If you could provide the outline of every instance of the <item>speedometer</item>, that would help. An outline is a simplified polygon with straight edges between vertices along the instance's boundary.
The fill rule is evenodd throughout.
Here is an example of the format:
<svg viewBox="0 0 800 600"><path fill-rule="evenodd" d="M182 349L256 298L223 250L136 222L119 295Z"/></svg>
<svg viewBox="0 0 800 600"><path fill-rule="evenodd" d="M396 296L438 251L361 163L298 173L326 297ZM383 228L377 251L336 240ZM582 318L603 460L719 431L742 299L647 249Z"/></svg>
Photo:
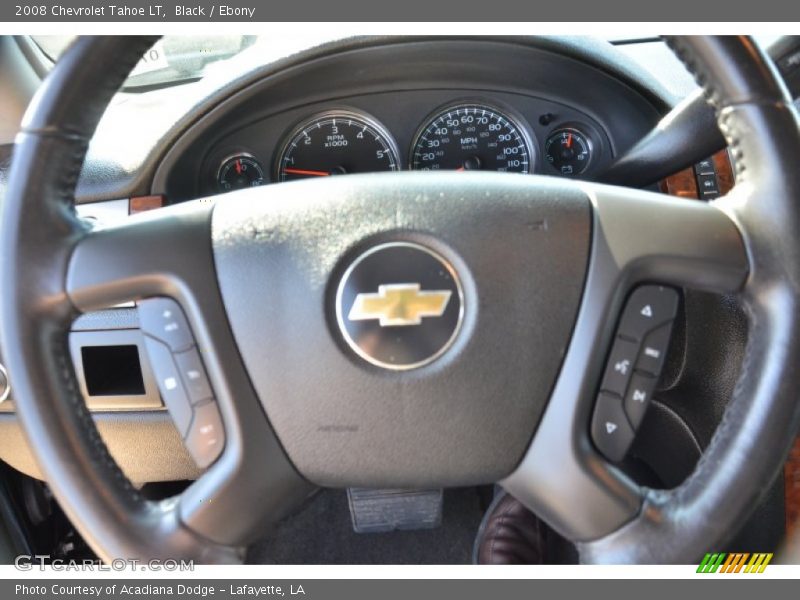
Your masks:
<svg viewBox="0 0 800 600"><path fill-rule="evenodd" d="M343 110L336 110L317 115L299 124L288 137L277 160L277 180L284 181L314 177L381 171L397 171L400 167L395 142L387 131L375 120L362 113Z"/></svg>
<svg viewBox="0 0 800 600"><path fill-rule="evenodd" d="M532 144L528 135L519 122L498 110L482 104L459 104L440 110L421 127L414 143L411 155L411 168L418 170L485 170L507 172L530 173L533 162Z"/></svg>

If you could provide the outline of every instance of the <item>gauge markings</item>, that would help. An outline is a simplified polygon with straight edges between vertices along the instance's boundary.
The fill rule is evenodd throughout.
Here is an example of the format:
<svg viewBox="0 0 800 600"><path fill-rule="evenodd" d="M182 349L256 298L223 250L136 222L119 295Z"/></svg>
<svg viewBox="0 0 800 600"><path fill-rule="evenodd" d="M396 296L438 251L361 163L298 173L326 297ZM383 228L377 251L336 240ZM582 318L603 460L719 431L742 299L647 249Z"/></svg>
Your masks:
<svg viewBox="0 0 800 600"><path fill-rule="evenodd" d="M386 130L378 123L366 115L344 111L334 111L318 115L305 122L291 134L277 162L277 178L282 182L301 178L365 172L399 170L395 143Z"/></svg>
<svg viewBox="0 0 800 600"><path fill-rule="evenodd" d="M259 186L264 183L264 173L261 164L250 154L242 153L230 157L224 160L218 170L216 183L219 190L224 192Z"/></svg>
<svg viewBox="0 0 800 600"><path fill-rule="evenodd" d="M589 137L577 129L569 127L563 127L550 134L545 143L545 160L558 172L564 176L576 176L585 171L590 161L592 153L592 147Z"/></svg>
<svg viewBox="0 0 800 600"><path fill-rule="evenodd" d="M441 170L450 169L458 171L475 170L492 170L496 171L530 173L531 145L526 135L511 118L487 106L467 104L445 109L430 119L418 135L412 150L411 168L419 170Z"/></svg>

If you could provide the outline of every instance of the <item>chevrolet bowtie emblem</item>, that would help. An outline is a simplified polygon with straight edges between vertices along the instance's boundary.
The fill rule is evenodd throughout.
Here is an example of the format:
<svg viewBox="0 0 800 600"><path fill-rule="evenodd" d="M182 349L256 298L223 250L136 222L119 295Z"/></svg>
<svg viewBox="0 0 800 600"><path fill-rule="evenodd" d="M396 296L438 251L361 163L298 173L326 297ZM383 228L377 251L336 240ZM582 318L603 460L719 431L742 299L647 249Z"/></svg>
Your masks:
<svg viewBox="0 0 800 600"><path fill-rule="evenodd" d="M349 320L353 321L378 319L380 327L412 326L421 324L422 318L429 317L440 317L444 312L450 299L452 291L446 290L421 291L419 284L407 283L380 285L377 293L362 293L357 295L348 316Z"/></svg>
<svg viewBox="0 0 800 600"><path fill-rule="evenodd" d="M371 364L385 369L397 371L423 367L442 355L452 346L460 330L464 311L464 295L457 272L445 258L429 248L413 242L394 241L370 247L355 259L344 272L339 281L335 298L336 322L345 343L359 356Z"/></svg>

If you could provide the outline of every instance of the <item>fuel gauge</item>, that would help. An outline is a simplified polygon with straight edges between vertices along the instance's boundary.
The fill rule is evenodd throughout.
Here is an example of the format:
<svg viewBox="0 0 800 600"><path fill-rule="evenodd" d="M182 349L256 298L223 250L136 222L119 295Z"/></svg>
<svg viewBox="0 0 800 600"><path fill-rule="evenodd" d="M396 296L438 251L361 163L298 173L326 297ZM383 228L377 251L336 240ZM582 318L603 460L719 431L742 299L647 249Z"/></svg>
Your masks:
<svg viewBox="0 0 800 600"><path fill-rule="evenodd" d="M577 129L569 127L564 127L554 131L547 139L545 145L545 159L556 171L565 176L575 176L585 171L590 161L592 153L592 146L588 136Z"/></svg>
<svg viewBox="0 0 800 600"><path fill-rule="evenodd" d="M250 154L242 153L230 157L223 161L218 171L217 184L219 190L224 192L258 186L264 184L264 172L262 167L256 159Z"/></svg>

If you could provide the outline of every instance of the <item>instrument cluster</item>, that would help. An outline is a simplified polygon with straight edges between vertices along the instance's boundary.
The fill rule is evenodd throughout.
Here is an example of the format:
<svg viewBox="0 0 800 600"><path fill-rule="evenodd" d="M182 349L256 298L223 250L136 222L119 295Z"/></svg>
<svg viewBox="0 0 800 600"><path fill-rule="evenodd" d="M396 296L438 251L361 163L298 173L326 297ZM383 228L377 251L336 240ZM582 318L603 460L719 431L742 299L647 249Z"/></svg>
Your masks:
<svg viewBox="0 0 800 600"><path fill-rule="evenodd" d="M594 161L599 134L595 128L587 123L567 121L562 123L553 114L541 115L538 120L539 130L545 131L541 145L525 117L511 108L482 101L457 101L438 107L419 125L408 149L401 149L391 132L378 119L361 109L337 108L309 115L293 125L280 143L273 159L257 155L255 151L246 149L227 155L212 167L216 191L220 193L273 182L371 172L410 170L432 171L451 170L455 171L482 170L525 174L534 173L580 178Z"/></svg>

